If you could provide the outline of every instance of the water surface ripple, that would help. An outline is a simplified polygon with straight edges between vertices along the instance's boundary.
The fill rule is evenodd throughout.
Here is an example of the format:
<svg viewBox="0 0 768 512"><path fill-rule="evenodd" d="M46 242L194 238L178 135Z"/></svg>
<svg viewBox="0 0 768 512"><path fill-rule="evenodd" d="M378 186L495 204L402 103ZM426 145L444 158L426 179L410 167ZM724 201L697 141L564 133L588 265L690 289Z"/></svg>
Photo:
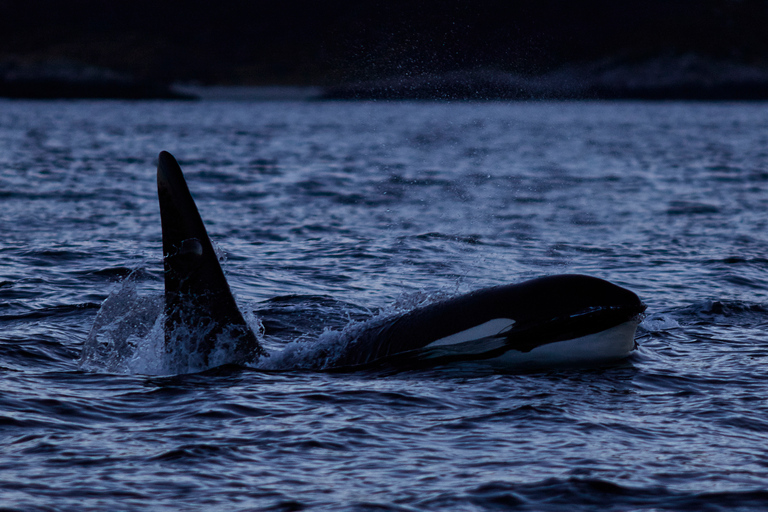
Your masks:
<svg viewBox="0 0 768 512"><path fill-rule="evenodd" d="M458 510L765 510L768 505L768 297L768 103L563 103L41 102L1 101L0 106L0 368L0 440L0 509L17 511L82 510ZM309 363L323 352L303 347L344 342L336 333L352 323L437 297L564 271L597 275L636 291L650 308L638 333L640 349L629 361L603 368L498 374L477 365L414 371L383 369L352 373L315 372ZM149 344L162 287L159 213L153 172L160 149L179 157L237 297L275 356L257 368L223 367L187 375L163 375ZM79 366L81 352L101 305L110 296L121 319L127 355Z"/></svg>

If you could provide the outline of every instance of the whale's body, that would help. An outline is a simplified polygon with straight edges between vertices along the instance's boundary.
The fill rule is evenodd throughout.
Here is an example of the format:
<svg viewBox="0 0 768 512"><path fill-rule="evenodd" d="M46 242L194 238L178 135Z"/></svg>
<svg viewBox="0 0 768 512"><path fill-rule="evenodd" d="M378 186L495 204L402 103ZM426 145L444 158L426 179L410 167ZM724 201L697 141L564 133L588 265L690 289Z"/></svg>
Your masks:
<svg viewBox="0 0 768 512"><path fill-rule="evenodd" d="M581 275L556 275L477 291L415 309L405 314L374 322L348 343L332 364L335 368L353 368L384 363L423 364L435 365L460 361L482 361L501 366L599 363L625 358L635 348L634 333L645 306L633 292L598 278ZM238 309L178 163L170 153L162 152L159 157L157 178L162 224L165 279L165 342L169 349L184 345L199 352L207 363L214 351L226 350L228 363L251 363L266 354Z"/></svg>

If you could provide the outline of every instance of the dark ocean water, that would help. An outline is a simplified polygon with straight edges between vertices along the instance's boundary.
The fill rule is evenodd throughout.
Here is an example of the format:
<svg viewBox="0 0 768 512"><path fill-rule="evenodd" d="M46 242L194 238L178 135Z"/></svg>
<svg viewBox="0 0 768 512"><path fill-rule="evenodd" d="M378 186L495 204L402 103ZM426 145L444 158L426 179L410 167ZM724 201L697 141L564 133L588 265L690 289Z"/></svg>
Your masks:
<svg viewBox="0 0 768 512"><path fill-rule="evenodd" d="M29 102L1 101L0 106L0 442L0 510L459 510L684 510L699 511L766 510L768 502L768 103L591 103ZM478 366L334 373L321 371L323 356L345 342L344 332L372 316L477 288L568 271L598 276L634 290L649 307L638 333L639 349L627 362L600 368L505 373ZM155 185L156 157L161 149L177 155L212 237L221 250L231 287L273 356L253 368L229 367L173 376L158 346L157 316L162 290L159 211Z"/></svg>

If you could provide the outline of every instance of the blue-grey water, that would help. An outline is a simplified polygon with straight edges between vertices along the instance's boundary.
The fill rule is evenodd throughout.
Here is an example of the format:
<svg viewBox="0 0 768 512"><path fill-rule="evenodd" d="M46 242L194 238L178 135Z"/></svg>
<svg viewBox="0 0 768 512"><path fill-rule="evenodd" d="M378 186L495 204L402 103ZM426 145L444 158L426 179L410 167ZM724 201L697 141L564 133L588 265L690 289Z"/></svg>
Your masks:
<svg viewBox="0 0 768 512"><path fill-rule="evenodd" d="M682 510L701 511L766 510L768 496L768 103L354 103L213 101L195 102L0 102L0 509L17 511L78 510L411 510ZM385 369L351 373L322 372L323 357L345 341L343 333L374 315L482 287L564 272L589 273L634 290L649 307L638 333L639 350L627 361L607 367L515 373L467 366L401 371ZM156 157L162 149L178 156L238 300L273 356L251 368L230 366L175 375L158 346L158 309L162 294L161 234L155 182Z"/></svg>

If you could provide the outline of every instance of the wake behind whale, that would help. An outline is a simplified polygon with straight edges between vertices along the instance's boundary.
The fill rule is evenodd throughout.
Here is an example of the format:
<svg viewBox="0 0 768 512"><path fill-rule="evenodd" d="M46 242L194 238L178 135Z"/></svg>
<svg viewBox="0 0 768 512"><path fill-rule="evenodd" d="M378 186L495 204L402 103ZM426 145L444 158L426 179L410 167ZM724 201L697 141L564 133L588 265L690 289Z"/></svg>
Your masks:
<svg viewBox="0 0 768 512"><path fill-rule="evenodd" d="M385 365L401 367L432 366L470 361L506 368L533 366L598 364L623 359L635 349L634 335L645 306L633 292L598 278L581 275L555 275L476 291L415 308L402 314L381 315L363 322L352 323L340 332L323 334L304 354L323 360L308 365L314 368L343 370ZM144 336L155 349L143 352L177 361L165 370L174 373L197 371L223 364L236 364L270 367L270 357L261 337L239 311L179 165L170 153L162 152L159 157L157 176L163 236L164 294L161 305L155 309L158 319ZM94 355L100 328L110 320L97 319L80 363L97 360Z"/></svg>

